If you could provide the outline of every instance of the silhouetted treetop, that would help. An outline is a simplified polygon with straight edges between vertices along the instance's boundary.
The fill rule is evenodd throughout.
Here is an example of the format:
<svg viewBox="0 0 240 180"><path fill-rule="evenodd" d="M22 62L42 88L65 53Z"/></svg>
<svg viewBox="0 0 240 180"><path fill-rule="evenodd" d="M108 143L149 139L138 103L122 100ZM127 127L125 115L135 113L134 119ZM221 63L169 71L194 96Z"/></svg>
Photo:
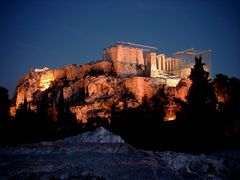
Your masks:
<svg viewBox="0 0 240 180"><path fill-rule="evenodd" d="M204 81L209 79L209 73L204 70L204 67L205 63L202 63L202 59L201 55L198 59L198 57L195 57L195 64L193 68L192 67L191 72L189 78L194 82L192 83L197 82Z"/></svg>
<svg viewBox="0 0 240 180"><path fill-rule="evenodd" d="M193 68L191 69L191 73L189 77L191 79L192 83L191 88L190 86L189 92L187 97L187 101L190 106L199 108L200 107L206 107L207 109L206 105L211 106L211 108L215 108L216 101L214 89L212 87L211 82L210 84L209 73L206 71L205 71L203 66L206 64L202 63L202 59L200 55L199 59L197 56L195 59L195 64Z"/></svg>
<svg viewBox="0 0 240 180"><path fill-rule="evenodd" d="M2 87L0 87L0 121L2 120L6 120L9 116L10 101L8 95L8 90L6 88Z"/></svg>

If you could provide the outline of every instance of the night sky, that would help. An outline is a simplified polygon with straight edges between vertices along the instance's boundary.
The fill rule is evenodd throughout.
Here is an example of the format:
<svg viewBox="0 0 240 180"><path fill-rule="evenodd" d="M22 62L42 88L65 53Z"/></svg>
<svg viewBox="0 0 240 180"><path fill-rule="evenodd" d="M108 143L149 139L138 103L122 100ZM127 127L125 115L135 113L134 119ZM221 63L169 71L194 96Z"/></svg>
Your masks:
<svg viewBox="0 0 240 180"><path fill-rule="evenodd" d="M44 67L55 68L62 68L68 64L81 64L96 60L101 59L103 49L115 42L122 41L138 43L158 47L160 52L170 56L177 51L192 48L201 50L212 49L212 66L214 74L220 73L240 78L240 5L237 1L231 0L161 0L94 0L64 0L33 0L29 1L21 0L0 0L0 85L9 89L11 95L15 88L19 79L28 72L29 68L40 68Z"/></svg>

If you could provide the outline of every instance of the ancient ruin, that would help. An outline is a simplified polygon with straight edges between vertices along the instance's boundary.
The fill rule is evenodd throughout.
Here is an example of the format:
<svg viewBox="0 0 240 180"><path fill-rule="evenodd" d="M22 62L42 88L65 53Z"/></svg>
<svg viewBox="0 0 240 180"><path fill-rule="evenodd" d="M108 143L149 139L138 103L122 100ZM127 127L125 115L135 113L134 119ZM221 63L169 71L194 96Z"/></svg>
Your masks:
<svg viewBox="0 0 240 180"><path fill-rule="evenodd" d="M192 67L195 63L195 56L201 56L204 63L208 66L205 66L206 70L210 72L210 50L204 51L197 51L193 49L177 52L171 57L167 57L163 54L157 54L157 48L149 46L123 42L118 42L103 50L103 59L98 61L80 65L71 64L61 69L50 69L46 67L39 69L30 69L28 73L21 78L16 89L13 103L11 107L11 115L15 117L16 111L24 103L25 99L29 103L29 108L33 111L37 111L37 103L45 93L46 94L50 105L49 112L55 112L55 106L58 102L58 95L63 94L64 102L68 103L71 111L75 114L78 121L86 123L88 118L95 117L110 119L111 115L111 108L114 104L118 109L129 108L134 108L140 105L144 97L148 99L156 95L160 87L164 84L168 92L174 97L179 98L184 101L191 83L188 77ZM170 103L165 107L166 115L165 120L175 120L176 105ZM123 98L127 91L134 96Z"/></svg>
<svg viewBox="0 0 240 180"><path fill-rule="evenodd" d="M201 51L197 51L193 49L182 51L177 52L171 57L167 57L163 54L157 54L157 48L149 46L131 43L129 42L118 42L103 50L103 60L112 61L114 69L117 75L122 76L142 76L154 78L159 78L164 80L163 82L169 86L176 86L180 79L183 79L188 77L190 73L191 69L195 62L195 56L201 56L205 65L206 70L210 72L211 58L211 50Z"/></svg>

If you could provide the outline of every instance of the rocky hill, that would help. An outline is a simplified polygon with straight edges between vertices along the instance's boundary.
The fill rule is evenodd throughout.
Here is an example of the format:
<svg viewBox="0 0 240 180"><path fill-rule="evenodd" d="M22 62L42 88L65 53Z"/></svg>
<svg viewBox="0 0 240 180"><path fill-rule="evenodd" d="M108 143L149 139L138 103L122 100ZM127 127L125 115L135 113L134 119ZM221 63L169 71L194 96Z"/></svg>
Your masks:
<svg viewBox="0 0 240 180"><path fill-rule="evenodd" d="M49 112L51 112L53 119L57 119L54 106L59 103L60 96L62 95L65 103L69 105L70 111L75 114L78 122L87 123L88 118L99 117L109 120L111 116L111 109L113 105L118 109L129 108L133 108L139 106L142 102L143 97L150 98L158 92L160 86L166 82L159 78L142 77L138 76L124 77L116 76L113 67L112 62L106 61L99 61L95 63L80 65L81 66L73 65L69 65L62 69L49 69L47 68L31 70L22 78L20 79L17 87L15 93L12 107L11 108L11 115L14 116L17 110L24 101L28 103L31 110L36 111L39 102L43 101L44 97L48 99L47 102L49 106ZM189 84L186 80L180 84L181 86L174 91L174 95L183 99L184 98L189 86Z"/></svg>
<svg viewBox="0 0 240 180"><path fill-rule="evenodd" d="M101 127L93 132L87 132L76 136L53 142L53 141L31 144L19 145L16 147L0 147L0 179L239 179L240 161L240 152L236 150L227 150L217 153L209 155L203 154L199 155L171 152L160 152L144 151L125 144L121 137L115 135Z"/></svg>

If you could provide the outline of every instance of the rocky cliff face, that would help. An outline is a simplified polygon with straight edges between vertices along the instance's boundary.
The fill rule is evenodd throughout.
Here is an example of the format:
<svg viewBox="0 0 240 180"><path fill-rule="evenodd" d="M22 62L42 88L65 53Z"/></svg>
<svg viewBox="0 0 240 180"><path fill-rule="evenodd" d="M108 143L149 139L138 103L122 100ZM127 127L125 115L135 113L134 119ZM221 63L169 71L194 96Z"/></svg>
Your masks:
<svg viewBox="0 0 240 180"><path fill-rule="evenodd" d="M112 105L119 109L136 107L140 105L144 96L150 98L157 93L160 85L164 83L163 80L156 78L151 78L135 76L135 77L115 77L112 63L108 61L100 61L93 64L86 64L78 66L76 65L69 65L62 69L56 69L52 70L47 68L34 70L31 70L20 80L15 92L14 104L11 108L11 114L14 115L14 110L19 109L21 104L26 100L30 106L30 109L36 111L38 102L42 100L43 95L48 98L48 103L52 106L58 102L60 91L62 91L64 102L70 106L70 111L75 114L78 122L86 123L89 118L99 117L110 120L111 114ZM175 94L184 99L183 95L181 95L181 87L180 90ZM53 111L54 107L49 110ZM184 94L186 89L184 89Z"/></svg>
<svg viewBox="0 0 240 180"><path fill-rule="evenodd" d="M176 87L176 97L186 102L186 97L188 93L189 89L190 88L192 83L190 79L183 79L181 80L180 80Z"/></svg>

